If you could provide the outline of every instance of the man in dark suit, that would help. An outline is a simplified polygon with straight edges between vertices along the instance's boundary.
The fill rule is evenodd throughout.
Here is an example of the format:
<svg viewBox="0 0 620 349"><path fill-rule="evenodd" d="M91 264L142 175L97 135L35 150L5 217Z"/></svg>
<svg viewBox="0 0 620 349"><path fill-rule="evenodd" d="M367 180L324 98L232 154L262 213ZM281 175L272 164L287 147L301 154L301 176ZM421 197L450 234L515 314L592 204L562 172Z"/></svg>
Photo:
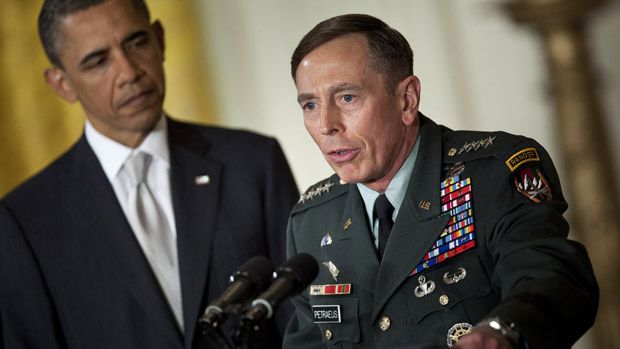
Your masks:
<svg viewBox="0 0 620 349"><path fill-rule="evenodd" d="M164 49L163 30L159 22L150 22L148 10L142 0L46 0L40 13L39 28L43 45L54 67L45 72L47 82L64 100L81 103L87 117L85 132L78 142L55 162L0 201L0 348L217 348L213 342L202 343L196 323L207 304L221 294L228 285L228 276L253 255L266 255L277 265L283 261L286 218L298 195L293 177L276 140L248 132L187 124L169 119L162 110L165 87L162 63ZM255 344L259 347L279 348L287 314L284 310L278 323L267 323Z"/></svg>
<svg viewBox="0 0 620 349"><path fill-rule="evenodd" d="M291 65L306 128L336 174L309 187L292 211L288 229L287 250L290 255L302 252L313 254L321 265L319 275L308 289L294 299L296 310L285 335L284 348L408 348L420 344L465 349L484 348L568 348L593 324L598 302L598 288L584 246L567 238L568 226L562 215L567 207L553 163L544 149L532 139L500 132L453 131L430 120L419 112L420 82L413 74L413 54L405 38L380 20L367 15L344 15L321 22L304 37L293 54Z"/></svg>

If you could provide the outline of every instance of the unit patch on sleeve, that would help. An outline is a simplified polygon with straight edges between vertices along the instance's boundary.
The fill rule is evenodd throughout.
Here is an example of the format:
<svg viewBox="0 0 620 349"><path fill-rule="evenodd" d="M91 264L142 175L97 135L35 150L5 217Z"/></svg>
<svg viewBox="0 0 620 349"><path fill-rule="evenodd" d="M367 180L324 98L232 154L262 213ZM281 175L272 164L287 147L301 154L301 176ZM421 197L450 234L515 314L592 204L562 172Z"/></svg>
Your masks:
<svg viewBox="0 0 620 349"><path fill-rule="evenodd" d="M524 164L534 161L541 161L535 148L529 147L530 148L525 148L517 152L507 159L505 163L512 173L518 168Z"/></svg>
<svg viewBox="0 0 620 349"><path fill-rule="evenodd" d="M552 200L552 191L542 171L538 165L523 168L517 171L514 175L513 180L515 188L522 194L532 201L536 203L544 202Z"/></svg>
<svg viewBox="0 0 620 349"><path fill-rule="evenodd" d="M461 180L458 175L444 180L441 184L441 212L449 212L450 218L442 233L420 263L411 271L410 277L435 265L443 262L476 246L473 209L472 205L473 201L473 195L471 177Z"/></svg>

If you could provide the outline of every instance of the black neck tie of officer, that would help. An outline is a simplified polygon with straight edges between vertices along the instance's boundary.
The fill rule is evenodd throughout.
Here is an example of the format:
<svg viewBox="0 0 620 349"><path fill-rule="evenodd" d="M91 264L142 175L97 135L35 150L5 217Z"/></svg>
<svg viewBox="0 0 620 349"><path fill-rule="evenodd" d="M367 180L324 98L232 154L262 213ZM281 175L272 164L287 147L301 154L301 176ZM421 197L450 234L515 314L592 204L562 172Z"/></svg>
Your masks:
<svg viewBox="0 0 620 349"><path fill-rule="evenodd" d="M375 217L379 222L379 230L378 237L379 241L378 248L378 254L380 261L382 257L385 250L391 229L392 229L393 223L392 217L394 209L393 205L389 201L385 194L380 194L375 201L373 213Z"/></svg>

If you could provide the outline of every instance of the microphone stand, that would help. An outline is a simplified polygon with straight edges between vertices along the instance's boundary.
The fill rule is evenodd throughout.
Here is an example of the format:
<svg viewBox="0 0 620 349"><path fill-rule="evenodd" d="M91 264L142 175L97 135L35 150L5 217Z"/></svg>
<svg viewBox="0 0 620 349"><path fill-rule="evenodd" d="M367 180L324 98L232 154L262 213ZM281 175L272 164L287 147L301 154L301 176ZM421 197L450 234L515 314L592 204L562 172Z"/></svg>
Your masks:
<svg viewBox="0 0 620 349"><path fill-rule="evenodd" d="M206 321L202 316L199 320L200 329L203 336L208 336L216 342L217 342L220 347L227 349L237 349L237 345L233 346L230 342L224 335L221 328L221 324L225 322L227 318L227 314L233 314L237 315L242 307L242 304L233 304L226 307L222 313L219 321L214 322Z"/></svg>
<svg viewBox="0 0 620 349"><path fill-rule="evenodd" d="M240 313L243 314L239 318L231 333L232 340L235 346L240 349L252 349L251 343L252 343L251 339L260 331L262 322L269 316L266 316L267 310L262 307L252 307L253 303L246 306Z"/></svg>
<svg viewBox="0 0 620 349"><path fill-rule="evenodd" d="M234 345L236 349L252 349L252 339L255 334L260 330L260 325L254 321L249 319L242 318L238 323L233 329L231 333L232 340Z"/></svg>
<svg viewBox="0 0 620 349"><path fill-rule="evenodd" d="M233 349L233 348L227 339L223 334L220 327L212 327L208 329L205 329L206 326L202 326L202 331L203 335L207 335L208 336L216 342L220 347L228 349Z"/></svg>

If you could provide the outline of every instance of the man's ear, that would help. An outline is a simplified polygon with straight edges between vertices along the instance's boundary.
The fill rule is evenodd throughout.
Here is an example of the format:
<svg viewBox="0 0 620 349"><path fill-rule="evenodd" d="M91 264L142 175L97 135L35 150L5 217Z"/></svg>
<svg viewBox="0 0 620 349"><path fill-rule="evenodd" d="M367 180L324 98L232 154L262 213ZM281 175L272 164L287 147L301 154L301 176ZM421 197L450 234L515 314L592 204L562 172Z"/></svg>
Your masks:
<svg viewBox="0 0 620 349"><path fill-rule="evenodd" d="M413 124L417 117L418 113L421 86L420 85L420 80L412 74L400 82L397 88L401 102L402 110L402 120L407 125Z"/></svg>
<svg viewBox="0 0 620 349"><path fill-rule="evenodd" d="M162 54L162 58L165 58L165 46L164 33L164 29L160 21L159 20L155 20L151 25L155 33L156 38L160 47Z"/></svg>
<svg viewBox="0 0 620 349"><path fill-rule="evenodd" d="M78 97L73 88L67 79L63 70L57 67L47 69L44 73L46 82L59 96L71 103L77 102Z"/></svg>

